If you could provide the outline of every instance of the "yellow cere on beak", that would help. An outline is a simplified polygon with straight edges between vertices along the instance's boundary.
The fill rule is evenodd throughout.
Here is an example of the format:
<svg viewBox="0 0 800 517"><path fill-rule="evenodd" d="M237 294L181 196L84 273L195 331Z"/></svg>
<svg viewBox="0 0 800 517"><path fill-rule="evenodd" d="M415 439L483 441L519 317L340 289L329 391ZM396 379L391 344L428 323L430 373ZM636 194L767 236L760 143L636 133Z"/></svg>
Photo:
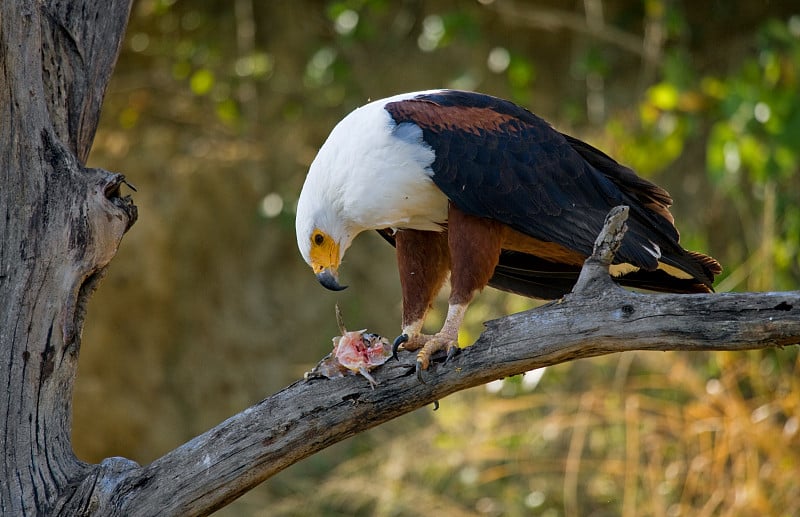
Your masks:
<svg viewBox="0 0 800 517"><path fill-rule="evenodd" d="M338 243L326 233L315 228L310 237L311 242L310 255L310 263L312 268L320 283L325 287L331 290L341 290L346 288L338 284L338 268L340 260L340 249Z"/></svg>

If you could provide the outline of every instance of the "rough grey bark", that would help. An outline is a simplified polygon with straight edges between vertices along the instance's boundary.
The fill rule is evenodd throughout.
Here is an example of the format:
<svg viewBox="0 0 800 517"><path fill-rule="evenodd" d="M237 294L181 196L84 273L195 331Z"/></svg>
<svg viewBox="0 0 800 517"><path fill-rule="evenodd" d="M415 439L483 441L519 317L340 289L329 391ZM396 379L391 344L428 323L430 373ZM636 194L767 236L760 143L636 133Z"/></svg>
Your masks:
<svg viewBox="0 0 800 517"><path fill-rule="evenodd" d="M4 388L0 397L0 448L3 452L0 488L0 515L30 515L48 512L70 483L99 469L76 460L71 447L71 403L85 302L116 250L122 236L136 218L135 208L119 195L122 175L84 167L98 122L103 95L116 59L130 8L130 0L100 2L12 0L0 2L0 222L0 383Z"/></svg>
<svg viewBox="0 0 800 517"><path fill-rule="evenodd" d="M790 345L800 342L800 292L679 296L634 294L617 288L609 279L605 265L620 234L604 233L598 256L588 261L575 293L537 310L490 322L478 342L447 364L435 363L425 375L428 384L420 384L413 374L413 357L408 353L372 372L381 384L375 391L360 377L299 381L144 467L123 458L110 458L95 466L77 461L71 447L71 400L86 302L137 214L134 205L119 194L123 176L84 166L99 117L100 107L130 10L130 0L91 1L19 0L0 2L0 143L0 383L6 388L0 396L0 445L3 451L0 484L0 515L205 515L221 507L280 470L332 444L460 390L531 369L579 358L629 350L738 350Z"/></svg>

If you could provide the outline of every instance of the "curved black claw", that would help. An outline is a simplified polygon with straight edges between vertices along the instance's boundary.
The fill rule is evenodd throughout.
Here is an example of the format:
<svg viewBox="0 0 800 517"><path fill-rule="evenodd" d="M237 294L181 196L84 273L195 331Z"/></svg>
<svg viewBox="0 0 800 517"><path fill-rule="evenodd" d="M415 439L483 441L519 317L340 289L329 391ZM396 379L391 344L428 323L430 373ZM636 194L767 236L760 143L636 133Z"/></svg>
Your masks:
<svg viewBox="0 0 800 517"><path fill-rule="evenodd" d="M447 351L445 362L446 363L448 362L459 354L461 350L459 346L450 346Z"/></svg>
<svg viewBox="0 0 800 517"><path fill-rule="evenodd" d="M392 353L391 358L397 360L398 360L397 351L401 345L409 340L408 334L402 334L397 336L394 341L392 347Z"/></svg>
<svg viewBox="0 0 800 517"><path fill-rule="evenodd" d="M418 381L423 384L427 384L427 383L424 379L422 374L423 370L422 362L418 360L416 362L416 368L415 368Z"/></svg>

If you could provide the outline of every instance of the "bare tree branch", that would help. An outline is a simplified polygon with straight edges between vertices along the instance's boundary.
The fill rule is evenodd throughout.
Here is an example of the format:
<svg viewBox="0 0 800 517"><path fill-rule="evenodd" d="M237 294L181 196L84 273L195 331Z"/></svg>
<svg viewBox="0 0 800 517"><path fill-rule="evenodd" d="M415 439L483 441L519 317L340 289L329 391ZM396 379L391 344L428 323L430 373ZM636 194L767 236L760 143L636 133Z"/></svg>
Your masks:
<svg viewBox="0 0 800 517"><path fill-rule="evenodd" d="M620 289L608 276L609 251L619 244L627 211L622 209L612 212L596 244L594 255L586 263L575 291L564 298L534 310L491 321L477 342L448 363L434 363L427 375L428 384L420 384L414 375L413 353L403 355L400 362L389 362L372 372L381 385L374 391L362 377L298 381L142 468L120 459L109 460L99 478L83 482L94 490L93 499L104 503L96 515L205 515L220 508L279 471L328 446L462 390L530 370L582 358L635 350L685 350L700 351L743 350L800 344L800 292L681 295L639 294Z"/></svg>
<svg viewBox="0 0 800 517"><path fill-rule="evenodd" d="M506 23L551 31L567 29L580 34L585 34L606 42L648 60L654 57L647 49L641 36L635 35L606 24L593 24L587 21L587 18L570 11L537 5L530 3L516 2L504 0L489 4L491 8L498 12Z"/></svg>

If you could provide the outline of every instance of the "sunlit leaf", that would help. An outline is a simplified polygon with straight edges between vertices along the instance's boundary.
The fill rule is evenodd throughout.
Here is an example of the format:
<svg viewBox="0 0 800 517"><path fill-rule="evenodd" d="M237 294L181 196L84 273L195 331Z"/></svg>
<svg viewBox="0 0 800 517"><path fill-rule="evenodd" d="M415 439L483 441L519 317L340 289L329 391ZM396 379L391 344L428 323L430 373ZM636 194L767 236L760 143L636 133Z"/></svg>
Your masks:
<svg viewBox="0 0 800 517"><path fill-rule="evenodd" d="M193 73L190 78L190 87L193 93L197 95L205 95L209 93L214 84L214 75L209 69L200 69Z"/></svg>
<svg viewBox="0 0 800 517"><path fill-rule="evenodd" d="M652 87L648 91L648 98L653 105L658 108L664 110L673 110L678 106L679 93L674 85L667 83L661 83Z"/></svg>

